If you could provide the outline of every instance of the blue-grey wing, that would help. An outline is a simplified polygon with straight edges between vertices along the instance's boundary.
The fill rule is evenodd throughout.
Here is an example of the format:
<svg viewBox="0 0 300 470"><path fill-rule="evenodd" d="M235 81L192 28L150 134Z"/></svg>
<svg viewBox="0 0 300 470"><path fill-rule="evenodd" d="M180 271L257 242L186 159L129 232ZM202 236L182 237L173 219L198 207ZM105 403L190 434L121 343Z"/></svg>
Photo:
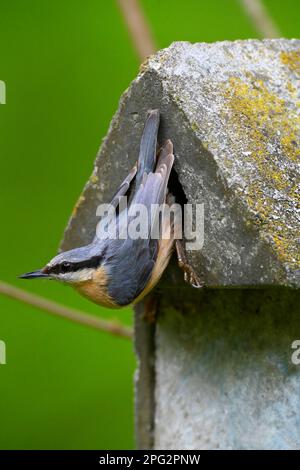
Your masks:
<svg viewBox="0 0 300 470"><path fill-rule="evenodd" d="M130 172L123 181L113 196L111 201L110 204L115 211L118 208L121 196L127 196L128 193L132 186L132 184L136 175L137 169L137 165L134 165L134 166ZM107 213L101 220L101 224L104 226L109 220L109 216ZM101 241L98 239L99 231L98 233L99 226L97 225L96 233L94 238L93 243L97 243L97 241ZM99 222L100 224L100 219Z"/></svg>
<svg viewBox="0 0 300 470"><path fill-rule="evenodd" d="M117 207L119 203L120 197L125 196L126 196L136 175L137 171L137 165L134 165L134 166L130 172L121 184L118 189L115 193L111 200L110 204L116 208Z"/></svg>
<svg viewBox="0 0 300 470"><path fill-rule="evenodd" d="M168 139L159 152L157 159L157 164L154 172L144 173L143 179L133 198L132 204L144 204L149 210L153 204L162 204L165 200L170 173L174 162L173 147L172 142Z"/></svg>
<svg viewBox="0 0 300 470"><path fill-rule="evenodd" d="M134 181L135 179L135 188L139 188L144 175L153 171L155 166L156 158L157 136L159 125L159 110L150 110L148 112L141 139L138 161L119 187L112 198L110 204L116 211L118 207L121 196L128 196L128 198L132 199L131 195ZM103 226L110 219L108 214L102 221ZM97 233L93 241L97 242Z"/></svg>
<svg viewBox="0 0 300 470"><path fill-rule="evenodd" d="M107 261L108 273L110 278L109 287L109 294L121 305L126 305L132 302L144 289L151 275L157 256L158 240L151 238L151 225L149 224L148 236L144 238L133 239L128 237L124 240L113 240L110 242L107 254ZM171 169L174 161L173 148L171 141L167 141L159 153L155 172L145 173L139 188L138 188L129 208L128 219L128 225L134 217L132 208L134 204L143 204L150 215L152 204L161 204L165 202L168 181Z"/></svg>

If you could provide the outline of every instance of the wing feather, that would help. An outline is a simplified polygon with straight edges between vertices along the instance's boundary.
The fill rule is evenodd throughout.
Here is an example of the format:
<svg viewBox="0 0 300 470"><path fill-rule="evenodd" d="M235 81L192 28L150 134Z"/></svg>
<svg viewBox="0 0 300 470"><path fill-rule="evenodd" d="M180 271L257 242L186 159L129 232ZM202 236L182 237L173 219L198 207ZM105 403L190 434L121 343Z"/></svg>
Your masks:
<svg viewBox="0 0 300 470"><path fill-rule="evenodd" d="M114 252L109 265L110 269L110 277L109 292L112 297L117 300L120 305L126 305L133 302L144 289L150 278L157 258L158 240L151 238L151 227L149 223L149 235L147 239L137 239L135 240L128 238L123 242L116 244L118 253ZM173 146L171 141L167 141L159 152L156 167L154 172L144 173L143 178L137 191L133 198L131 205L135 203L144 204L148 210L149 217L151 214L151 204L163 204L166 198L168 181L169 177L174 161ZM130 224L130 215L128 219Z"/></svg>

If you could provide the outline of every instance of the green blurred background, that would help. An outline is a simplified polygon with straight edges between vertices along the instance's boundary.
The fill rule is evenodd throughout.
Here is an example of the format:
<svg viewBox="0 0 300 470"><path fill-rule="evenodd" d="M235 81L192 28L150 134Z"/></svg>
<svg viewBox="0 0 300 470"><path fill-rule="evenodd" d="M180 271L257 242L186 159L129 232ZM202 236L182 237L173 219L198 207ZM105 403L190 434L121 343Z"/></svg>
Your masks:
<svg viewBox="0 0 300 470"><path fill-rule="evenodd" d="M71 306L131 324L132 314L131 310L110 312L90 303L68 288L54 283L16 280L17 274L40 267L55 254L71 210L92 169L94 157L116 109L120 95L137 73L139 62L115 0L14 0L0 0L0 79L7 83L7 105L0 105L1 250L0 279ZM0 339L5 341L7 349L7 365L0 365L0 449L47 449L134 448L133 412L133 377L135 362L131 341L120 339L56 318L12 300L0 296ZM174 40L207 41L259 37L238 0L141 0L142 5L159 48L166 47ZM265 4L284 37L298 37L300 2L296 0L267 0Z"/></svg>

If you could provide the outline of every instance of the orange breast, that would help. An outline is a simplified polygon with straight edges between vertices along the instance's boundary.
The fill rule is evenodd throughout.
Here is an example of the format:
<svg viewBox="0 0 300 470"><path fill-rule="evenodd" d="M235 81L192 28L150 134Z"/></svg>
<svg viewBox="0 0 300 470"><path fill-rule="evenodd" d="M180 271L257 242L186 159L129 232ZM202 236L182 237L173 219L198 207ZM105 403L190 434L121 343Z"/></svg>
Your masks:
<svg viewBox="0 0 300 470"><path fill-rule="evenodd" d="M113 300L109 295L107 289L108 279L107 275L103 266L96 270L94 274L92 279L74 285L75 289L82 295L95 303L105 307L114 308L120 308Z"/></svg>

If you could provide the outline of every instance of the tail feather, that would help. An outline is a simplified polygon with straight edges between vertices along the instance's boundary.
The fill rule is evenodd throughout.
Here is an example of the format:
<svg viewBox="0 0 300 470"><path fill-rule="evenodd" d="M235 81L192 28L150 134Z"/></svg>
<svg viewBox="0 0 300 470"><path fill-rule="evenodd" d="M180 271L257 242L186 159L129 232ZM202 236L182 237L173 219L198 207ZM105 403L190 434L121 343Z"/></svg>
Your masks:
<svg viewBox="0 0 300 470"><path fill-rule="evenodd" d="M158 200L162 203L166 195L169 178L173 165L174 161L173 146L171 140L167 140L161 149L158 155L156 168L154 173L160 173L162 177L163 181L160 188Z"/></svg>
<svg viewBox="0 0 300 470"><path fill-rule="evenodd" d="M143 134L141 139L139 155L138 162L138 168L136 178L136 187L138 188L142 181L145 173L147 174L154 171L156 159L157 136L159 125L159 110L152 110L148 112L148 116L144 127Z"/></svg>
<svg viewBox="0 0 300 470"><path fill-rule="evenodd" d="M159 171L161 166L165 164L166 165L168 169L167 180L169 179L169 175L174 161L173 148L173 144L171 140L167 140L164 144L160 149L158 154L157 163L156 167L155 172Z"/></svg>

